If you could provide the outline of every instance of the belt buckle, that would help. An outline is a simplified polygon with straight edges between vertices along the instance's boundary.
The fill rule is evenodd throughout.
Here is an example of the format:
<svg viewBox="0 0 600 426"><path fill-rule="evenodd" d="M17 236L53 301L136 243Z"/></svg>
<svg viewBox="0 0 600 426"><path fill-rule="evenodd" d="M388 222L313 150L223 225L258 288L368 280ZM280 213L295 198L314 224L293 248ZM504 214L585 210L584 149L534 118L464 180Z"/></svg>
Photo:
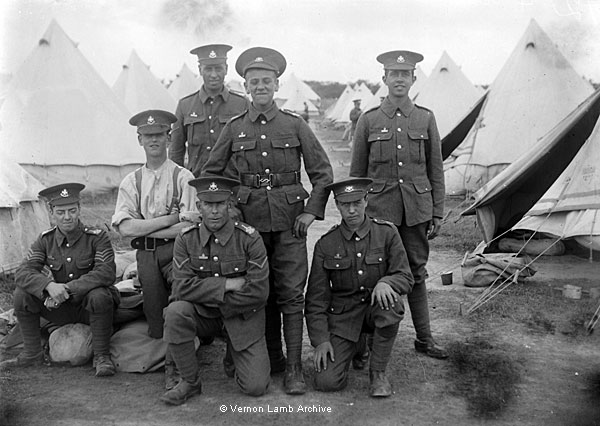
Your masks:
<svg viewBox="0 0 600 426"><path fill-rule="evenodd" d="M155 251L156 247L156 239L154 238L150 238L144 237L144 250L147 251ZM150 246L147 242L152 241L152 243Z"/></svg>
<svg viewBox="0 0 600 426"><path fill-rule="evenodd" d="M267 186L273 186L272 182L273 174L269 174L268 177L264 178L260 178L260 175L258 175L258 182L260 187Z"/></svg>

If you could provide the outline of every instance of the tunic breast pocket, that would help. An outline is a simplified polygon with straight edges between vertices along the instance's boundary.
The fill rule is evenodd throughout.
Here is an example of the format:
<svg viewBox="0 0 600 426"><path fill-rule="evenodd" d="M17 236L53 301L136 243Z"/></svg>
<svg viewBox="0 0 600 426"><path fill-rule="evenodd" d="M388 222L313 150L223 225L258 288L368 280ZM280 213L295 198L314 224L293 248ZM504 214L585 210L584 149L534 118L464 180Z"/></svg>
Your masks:
<svg viewBox="0 0 600 426"><path fill-rule="evenodd" d="M383 249L375 249L369 254L365 258L365 264L367 265L368 275L375 278L374 285L378 279L386 274L387 266L387 257Z"/></svg>
<svg viewBox="0 0 600 426"><path fill-rule="evenodd" d="M253 162L251 157L256 156L256 139L246 139L233 142L232 147L233 158L237 167L238 171L243 172L252 172L255 168L250 166Z"/></svg>
<svg viewBox="0 0 600 426"><path fill-rule="evenodd" d="M46 260L46 264L48 268L52 271L53 274L61 270L62 266L63 266L63 262L53 257L49 256L48 256Z"/></svg>
<svg viewBox="0 0 600 426"><path fill-rule="evenodd" d="M300 168L300 157L298 149L300 146L300 141L295 135L289 134L291 135L282 135L274 136L271 141L271 144L273 148L274 164L281 165L278 168L283 171L298 171Z"/></svg>
<svg viewBox="0 0 600 426"><path fill-rule="evenodd" d="M94 259L92 258L84 258L80 259L76 259L75 263L76 267L80 274L81 275L82 275L88 272L93 269L94 263Z"/></svg>
<svg viewBox="0 0 600 426"><path fill-rule="evenodd" d="M352 260L348 258L337 259L333 258L325 258L323 267L327 270L329 277L332 291L347 291L353 289L352 272Z"/></svg>
<svg viewBox="0 0 600 426"><path fill-rule="evenodd" d="M392 142L392 132L379 132L371 132L368 137L369 149L369 160L376 163L387 163L394 160L394 153L391 148Z"/></svg>
<svg viewBox="0 0 600 426"><path fill-rule="evenodd" d="M233 278L238 277L245 276L247 272L247 264L246 260L243 256L242 258L238 258L225 260L221 262L220 266L221 270L221 275L228 278Z"/></svg>
<svg viewBox="0 0 600 426"><path fill-rule="evenodd" d="M205 131L202 125L206 120L206 116L200 115L196 117L188 117L190 116L184 118L184 127L186 130L188 143L192 145L199 145L202 143L202 139L207 135L204 135Z"/></svg>
<svg viewBox="0 0 600 426"><path fill-rule="evenodd" d="M190 267L196 276L202 278L206 278L212 276L211 263L209 259L204 257L200 255L195 255L190 258Z"/></svg>
<svg viewBox="0 0 600 426"><path fill-rule="evenodd" d="M426 128L421 129L409 129L407 133L409 138L409 150L411 161L418 163L424 163L426 159L425 156L425 145L429 140L428 132Z"/></svg>

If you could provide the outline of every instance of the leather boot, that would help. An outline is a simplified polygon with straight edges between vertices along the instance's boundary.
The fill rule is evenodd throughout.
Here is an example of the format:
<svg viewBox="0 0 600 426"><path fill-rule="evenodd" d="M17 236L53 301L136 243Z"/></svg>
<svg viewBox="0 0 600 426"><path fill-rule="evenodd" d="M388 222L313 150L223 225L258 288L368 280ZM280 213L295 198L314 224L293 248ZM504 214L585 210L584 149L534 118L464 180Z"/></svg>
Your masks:
<svg viewBox="0 0 600 426"><path fill-rule="evenodd" d="M392 390L391 385L386 376L384 371L370 370L369 373L370 382L369 393L370 397L387 397L392 394Z"/></svg>
<svg viewBox="0 0 600 426"><path fill-rule="evenodd" d="M423 353L428 356L433 358L440 359L445 359L449 357L448 352L444 348L440 346L431 338L424 341L420 340L415 340L414 345L417 352Z"/></svg>
<svg viewBox="0 0 600 426"><path fill-rule="evenodd" d="M284 380L284 388L286 393L292 395L299 395L303 394L307 391L307 387L303 375L302 370L302 366L299 362L294 364L288 364L286 368Z"/></svg>
<svg viewBox="0 0 600 426"><path fill-rule="evenodd" d="M98 354L94 355L93 364L96 370L95 377L103 377L112 376L116 374L116 369L111 359L110 355L106 354Z"/></svg>
<svg viewBox="0 0 600 426"><path fill-rule="evenodd" d="M6 369L27 367L37 365L42 365L43 361L43 353L40 351L39 353L31 355L24 352L22 352L14 358L6 360L0 362L0 370Z"/></svg>
<svg viewBox="0 0 600 426"><path fill-rule="evenodd" d="M186 380L182 380L172 389L163 394L160 398L160 400L168 404L173 405L181 405L188 399L194 395L201 394L201 382L199 376L194 383L187 382Z"/></svg>

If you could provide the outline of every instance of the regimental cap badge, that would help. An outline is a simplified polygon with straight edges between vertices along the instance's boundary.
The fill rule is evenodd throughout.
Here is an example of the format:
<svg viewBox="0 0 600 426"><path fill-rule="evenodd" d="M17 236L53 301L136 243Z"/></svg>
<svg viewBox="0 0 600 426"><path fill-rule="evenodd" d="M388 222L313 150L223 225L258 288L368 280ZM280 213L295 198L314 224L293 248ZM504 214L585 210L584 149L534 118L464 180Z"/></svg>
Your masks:
<svg viewBox="0 0 600 426"><path fill-rule="evenodd" d="M325 190L332 191L336 201L345 202L353 202L364 198L368 192L373 182L371 178L362 178L351 177L326 185Z"/></svg>
<svg viewBox="0 0 600 426"><path fill-rule="evenodd" d="M403 63L405 62L405 58L401 55L399 57L398 55L397 62L399 63Z"/></svg>
<svg viewBox="0 0 600 426"><path fill-rule="evenodd" d="M278 77L282 75L286 68L287 63L283 55L279 52L273 49L265 47L253 47L244 51L238 58L236 62L235 68L238 74L244 78L247 71L251 69L258 69L274 71Z"/></svg>
<svg viewBox="0 0 600 426"><path fill-rule="evenodd" d="M255 60L255 62L262 62L265 60L261 57L256 57Z"/></svg>
<svg viewBox="0 0 600 426"><path fill-rule="evenodd" d="M129 123L130 124L137 127L138 134L156 134L165 132L171 130L171 125L177 121L177 117L170 112L162 110L146 110L136 114L130 118Z"/></svg>
<svg viewBox="0 0 600 426"><path fill-rule="evenodd" d="M377 61L383 64L385 70L389 70L393 69L398 70L414 70L417 63L423 60L423 55L418 53L406 50L395 50L393 51L386 52L377 56Z"/></svg>
<svg viewBox="0 0 600 426"><path fill-rule="evenodd" d="M148 116L147 123L149 125L155 124L155 120L152 115Z"/></svg>
<svg viewBox="0 0 600 426"><path fill-rule="evenodd" d="M208 188L209 191L217 191L219 190L218 186L215 182L211 182L211 183Z"/></svg>
<svg viewBox="0 0 600 426"><path fill-rule="evenodd" d="M233 188L240 184L240 181L218 176L206 176L193 179L188 182L188 184L196 189L197 193L198 199L202 201L213 202L221 202L227 200L231 197Z"/></svg>
<svg viewBox="0 0 600 426"><path fill-rule="evenodd" d="M208 56L209 58L213 59L217 57L216 52L213 50L211 50Z"/></svg>
<svg viewBox="0 0 600 426"><path fill-rule="evenodd" d="M86 187L82 184L78 183L62 183L45 189L39 192L39 196L44 198L48 204L54 206L64 205L80 202L80 192Z"/></svg>

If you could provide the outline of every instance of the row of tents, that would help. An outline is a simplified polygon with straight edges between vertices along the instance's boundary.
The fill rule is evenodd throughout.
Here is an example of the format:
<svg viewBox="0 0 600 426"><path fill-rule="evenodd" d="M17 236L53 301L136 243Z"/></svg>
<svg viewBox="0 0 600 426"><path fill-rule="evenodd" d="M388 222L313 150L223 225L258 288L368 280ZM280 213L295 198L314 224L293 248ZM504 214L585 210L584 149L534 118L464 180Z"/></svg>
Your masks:
<svg viewBox="0 0 600 426"><path fill-rule="evenodd" d="M411 94L416 103L430 108L435 112L442 137L448 193L474 195L475 203L464 213L477 215L486 240L491 241L515 225L560 236L578 238L589 247L598 248L600 197L600 159L599 100L590 83L580 77L535 21L531 21L526 31L496 78L485 93L470 83L445 51L428 78L419 70ZM111 89L54 20L30 55L11 79L0 109L0 158L3 162L0 176L5 193L0 193L1 233L0 268L5 269L14 263L11 256L21 259L34 235L47 226L47 218L35 195L41 186L67 181L81 181L91 193L101 193L115 189L124 176L143 162L143 153L135 142L135 129L127 124L132 111L158 107L174 110L176 99L198 90L199 80L185 65L167 90L134 52ZM307 107L313 115L321 100L309 87L291 72L288 80L283 82L276 101L280 106L302 112ZM342 121L349 115L353 99L362 96L364 109L376 106L386 94L384 86L374 95L365 84L346 88L338 101L326 114L330 119ZM168 94L149 99L144 96L154 90ZM244 91L238 84L232 90Z"/></svg>

